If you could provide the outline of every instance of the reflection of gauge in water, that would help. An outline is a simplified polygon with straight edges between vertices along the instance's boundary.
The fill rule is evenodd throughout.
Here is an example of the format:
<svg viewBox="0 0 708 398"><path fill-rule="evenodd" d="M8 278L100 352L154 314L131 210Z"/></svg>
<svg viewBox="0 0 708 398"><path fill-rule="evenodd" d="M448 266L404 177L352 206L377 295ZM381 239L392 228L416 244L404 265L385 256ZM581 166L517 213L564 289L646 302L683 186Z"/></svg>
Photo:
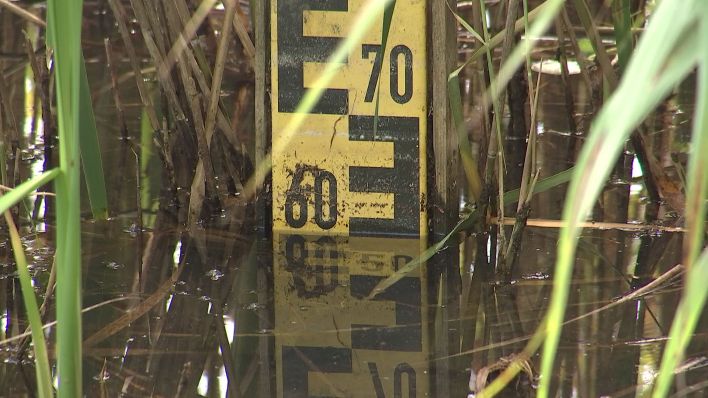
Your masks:
<svg viewBox="0 0 708 398"><path fill-rule="evenodd" d="M375 297L368 299L376 286L421 253L427 244L426 151L428 90L426 56L426 1L417 0L397 0L386 46L381 48L381 24L377 22L355 47L300 128L286 137L283 133L305 93L323 71L330 56L349 31L365 0L270 0L270 61L267 85L270 89L269 108L272 147L279 149L272 154L272 200L276 385L279 397L336 396L370 397L427 396L429 383L425 267L410 272Z"/></svg>
<svg viewBox="0 0 708 398"><path fill-rule="evenodd" d="M275 355L278 397L337 396L372 397L427 396L430 375L426 307L427 300L424 268L410 273L372 299L367 298L377 285L419 254L423 248L417 239L376 238L276 233L274 237L274 275Z"/></svg>

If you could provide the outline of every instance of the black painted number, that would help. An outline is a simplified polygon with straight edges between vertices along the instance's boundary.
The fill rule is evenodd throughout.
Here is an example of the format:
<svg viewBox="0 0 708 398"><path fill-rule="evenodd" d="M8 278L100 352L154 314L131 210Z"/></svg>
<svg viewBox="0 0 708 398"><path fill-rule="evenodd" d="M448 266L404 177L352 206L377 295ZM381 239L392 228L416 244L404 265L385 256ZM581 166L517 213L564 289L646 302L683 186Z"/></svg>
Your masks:
<svg viewBox="0 0 708 398"><path fill-rule="evenodd" d="M404 389L402 376L405 374L407 377L407 392L406 396L412 398L416 397L417 393L416 388L416 372L408 363L399 363L394 370L394 383L393 387L394 393L394 398L402 398ZM378 370L377 364L372 362L367 362L372 381L376 398L386 398L385 395L382 380Z"/></svg>
<svg viewBox="0 0 708 398"><path fill-rule="evenodd" d="M327 230L335 226L338 217L337 202L337 181L334 175L328 171L306 166L299 166L294 174L292 182L286 194L285 213L286 223L293 228L300 228L304 226L308 219L308 190L303 184L305 173L308 170L314 177L314 190L312 190L314 195L314 221L321 228ZM327 202L323 199L327 197Z"/></svg>
<svg viewBox="0 0 708 398"><path fill-rule="evenodd" d="M411 49L404 45L398 45L393 47L390 53L390 92L393 99L396 103L403 104L409 102L412 97L413 91L413 55ZM375 53L374 61L365 97L365 102L372 102L382 67L382 61L381 46L372 44L362 44L362 58L369 59L371 53ZM399 82L399 75L403 74L403 89L402 91Z"/></svg>
<svg viewBox="0 0 708 398"><path fill-rule="evenodd" d="M365 59L369 59L370 53L374 52L375 54L374 62L365 97L365 102L372 102L373 100L376 87L380 75L382 62L381 50L380 52L381 45L363 44L362 47L362 57Z"/></svg>
<svg viewBox="0 0 708 398"><path fill-rule="evenodd" d="M313 242L308 242L302 235L289 235L285 241L285 270L292 273L292 282L298 297L308 299L317 298L330 293L340 286L339 279L339 266L338 262L341 254L337 247L337 242L330 237L324 236Z"/></svg>
<svg viewBox="0 0 708 398"><path fill-rule="evenodd" d="M315 178L315 221L318 226L323 229L330 229L336 224L337 218L337 182L335 177L331 172L325 171L319 171ZM323 198L325 194L324 187L326 182L329 197L327 213L325 215L325 204Z"/></svg>
<svg viewBox="0 0 708 398"><path fill-rule="evenodd" d="M308 206L307 198L304 193L304 189L301 185L304 175L304 169L298 168L294 175L291 185L286 194L285 213L286 221L288 225L294 228L300 228L304 226L307 220ZM295 210L296 205L298 210L296 217Z"/></svg>
<svg viewBox="0 0 708 398"><path fill-rule="evenodd" d="M411 50L404 45L397 45L391 50L390 59L390 89L391 95L395 102L402 104L407 103L412 97L413 90L412 73L412 68L413 58ZM402 93L399 86L400 60L400 56L402 56L404 65L403 69L404 77L404 89Z"/></svg>

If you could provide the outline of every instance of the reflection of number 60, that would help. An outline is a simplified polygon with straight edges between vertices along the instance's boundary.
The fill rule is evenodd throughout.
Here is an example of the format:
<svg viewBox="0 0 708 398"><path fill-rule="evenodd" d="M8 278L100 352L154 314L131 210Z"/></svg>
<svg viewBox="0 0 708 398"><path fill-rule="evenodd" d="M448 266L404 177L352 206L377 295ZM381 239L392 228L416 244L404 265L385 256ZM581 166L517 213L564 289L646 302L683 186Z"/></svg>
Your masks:
<svg viewBox="0 0 708 398"><path fill-rule="evenodd" d="M337 184L335 176L329 171L314 169L312 172L314 176L314 193L315 223L322 229L330 229L336 224L337 218ZM293 176L293 180L286 194L285 213L286 221L288 225L294 228L300 228L304 226L308 219L308 201L305 193L306 191L302 185L305 169L299 167ZM323 199L324 185L325 181L327 184L327 188L329 199L326 219L324 212L325 203ZM294 208L297 205L299 211L296 217Z"/></svg>

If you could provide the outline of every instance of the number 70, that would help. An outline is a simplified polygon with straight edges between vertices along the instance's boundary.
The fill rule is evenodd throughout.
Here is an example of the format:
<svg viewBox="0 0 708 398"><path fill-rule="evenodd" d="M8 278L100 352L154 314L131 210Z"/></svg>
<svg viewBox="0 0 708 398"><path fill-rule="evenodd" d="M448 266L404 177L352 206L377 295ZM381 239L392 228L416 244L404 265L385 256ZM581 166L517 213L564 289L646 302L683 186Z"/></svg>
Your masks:
<svg viewBox="0 0 708 398"><path fill-rule="evenodd" d="M413 91L413 72L412 68L413 62L413 55L411 49L404 45L397 45L390 50L390 93L392 98L396 103L403 104L409 102L412 97ZM373 100L382 67L382 61L381 45L375 44L362 44L362 58L369 59L371 53L376 53L365 97L365 102L372 102ZM399 85L399 79L400 61L401 55L403 59L404 86L402 93Z"/></svg>

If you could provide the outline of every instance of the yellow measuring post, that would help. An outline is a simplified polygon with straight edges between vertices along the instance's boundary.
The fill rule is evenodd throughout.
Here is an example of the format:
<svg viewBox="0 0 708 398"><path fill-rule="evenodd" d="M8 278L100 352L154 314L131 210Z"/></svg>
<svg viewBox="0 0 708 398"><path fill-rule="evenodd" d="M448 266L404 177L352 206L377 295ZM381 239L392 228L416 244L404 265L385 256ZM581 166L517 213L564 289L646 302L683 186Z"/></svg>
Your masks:
<svg viewBox="0 0 708 398"><path fill-rule="evenodd" d="M368 397L427 396L430 383L426 270L424 266L410 273L373 299L368 298L374 288L426 248L428 227L427 208L426 139L430 122L428 105L427 4L424 0L396 0L388 41L382 49L382 16L351 52L301 127L292 135L282 134L300 101L324 69L328 59L351 29L365 0L270 0L270 72L268 81L272 148L272 183L273 274L276 383L278 397L337 396Z"/></svg>
<svg viewBox="0 0 708 398"><path fill-rule="evenodd" d="M348 57L335 79L293 137L283 137L281 133L307 89L323 69L328 58L348 31L364 1L345 0L271 1L271 115L273 148L287 140L285 150L274 153L272 159L273 229L306 233L333 233L351 236L424 237L427 233L426 200L426 136L427 132L426 3L422 0L397 0L387 47L381 48L381 23L377 23ZM378 126L374 127L377 86L379 99Z"/></svg>

